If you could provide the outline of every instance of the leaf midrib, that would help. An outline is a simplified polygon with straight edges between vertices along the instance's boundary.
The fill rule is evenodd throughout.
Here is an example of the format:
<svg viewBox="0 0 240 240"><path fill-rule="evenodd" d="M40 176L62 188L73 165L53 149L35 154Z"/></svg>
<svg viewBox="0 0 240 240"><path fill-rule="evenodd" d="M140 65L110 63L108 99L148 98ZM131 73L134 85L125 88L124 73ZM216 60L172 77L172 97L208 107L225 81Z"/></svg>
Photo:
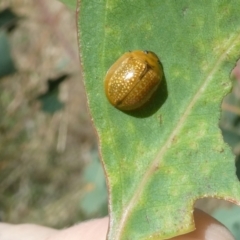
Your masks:
<svg viewBox="0 0 240 240"><path fill-rule="evenodd" d="M145 173L140 183L134 192L134 194L130 200L128 205L125 207L117 229L116 228L116 233L115 240L120 240L126 223L138 199L139 199L148 180L152 175L156 168L158 168L160 164L160 161L167 150L171 145L175 136L179 133L191 111L191 110L199 98L205 90L207 86L212 80L215 73L219 68L219 67L224 60L234 47L239 40L240 35L237 35L234 39L234 35L229 38L228 48L221 54L218 60L204 80L203 83L199 89L195 94L177 124L170 135L170 136L166 142L159 151L156 156L151 163Z"/></svg>

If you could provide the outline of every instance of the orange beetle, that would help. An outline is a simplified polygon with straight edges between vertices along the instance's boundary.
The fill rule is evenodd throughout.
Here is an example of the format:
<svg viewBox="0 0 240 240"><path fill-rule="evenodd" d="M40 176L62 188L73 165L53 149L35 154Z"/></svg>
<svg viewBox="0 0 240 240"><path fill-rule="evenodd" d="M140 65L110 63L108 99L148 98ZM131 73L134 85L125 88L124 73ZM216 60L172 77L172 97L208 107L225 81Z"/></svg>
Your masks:
<svg viewBox="0 0 240 240"><path fill-rule="evenodd" d="M158 58L155 53L149 51L145 51L135 50L137 51L128 52L124 54L111 66L106 75L105 80L105 89L106 95L111 104L115 107L121 110L133 110L138 108L148 101L151 96L155 92L161 81L163 76L163 71L160 63Z"/></svg>

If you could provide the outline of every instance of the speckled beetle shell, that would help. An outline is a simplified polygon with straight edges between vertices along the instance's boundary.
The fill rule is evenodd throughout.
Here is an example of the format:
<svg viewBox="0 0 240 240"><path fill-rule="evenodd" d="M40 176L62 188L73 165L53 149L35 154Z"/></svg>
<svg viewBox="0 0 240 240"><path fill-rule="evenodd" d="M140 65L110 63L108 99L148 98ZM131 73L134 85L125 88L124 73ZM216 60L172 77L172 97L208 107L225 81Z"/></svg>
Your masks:
<svg viewBox="0 0 240 240"><path fill-rule="evenodd" d="M128 52L123 55L111 66L106 75L105 80L105 89L106 95L111 104L117 108L121 110L132 110L136 109L140 107L147 102L159 85L162 79L163 73L158 57L152 52L148 51L144 51L136 50L137 51Z"/></svg>

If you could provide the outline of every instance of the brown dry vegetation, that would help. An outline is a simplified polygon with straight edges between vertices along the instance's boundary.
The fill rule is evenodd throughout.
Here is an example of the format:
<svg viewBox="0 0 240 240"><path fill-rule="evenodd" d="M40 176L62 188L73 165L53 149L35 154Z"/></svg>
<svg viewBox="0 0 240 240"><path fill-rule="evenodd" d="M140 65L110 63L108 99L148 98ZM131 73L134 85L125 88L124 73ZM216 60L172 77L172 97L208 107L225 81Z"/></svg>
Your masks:
<svg viewBox="0 0 240 240"><path fill-rule="evenodd" d="M81 77L77 43L76 18L75 12L68 9L61 3L55 0L0 0L0 10L10 6L13 11L22 17L17 27L10 35L10 42L12 50L12 55L18 70L16 74L6 77L0 81L1 92L0 98L0 213L2 220L14 223L31 222L57 227L69 225L80 220L84 217L79 209L79 202L85 190L81 176L85 163L91 160L91 152L96 151L97 145L95 133L87 110L85 93ZM70 73L71 77L60 86L60 100L66 104L63 109L51 115L41 111L40 103L35 100L38 95L46 91L47 79L56 77L63 73Z"/></svg>

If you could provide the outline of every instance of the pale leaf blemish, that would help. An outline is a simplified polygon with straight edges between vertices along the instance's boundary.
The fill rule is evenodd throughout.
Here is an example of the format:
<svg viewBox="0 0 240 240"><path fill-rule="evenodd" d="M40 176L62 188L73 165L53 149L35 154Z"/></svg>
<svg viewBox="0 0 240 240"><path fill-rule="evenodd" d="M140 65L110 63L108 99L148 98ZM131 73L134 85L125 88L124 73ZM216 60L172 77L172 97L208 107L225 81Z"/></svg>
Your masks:
<svg viewBox="0 0 240 240"><path fill-rule="evenodd" d="M230 40L236 37L237 36L233 34L227 39L216 39L213 44L213 52L217 55L219 55L226 51L229 48L228 43L229 45L229 40ZM226 56L228 55L227 53Z"/></svg>

